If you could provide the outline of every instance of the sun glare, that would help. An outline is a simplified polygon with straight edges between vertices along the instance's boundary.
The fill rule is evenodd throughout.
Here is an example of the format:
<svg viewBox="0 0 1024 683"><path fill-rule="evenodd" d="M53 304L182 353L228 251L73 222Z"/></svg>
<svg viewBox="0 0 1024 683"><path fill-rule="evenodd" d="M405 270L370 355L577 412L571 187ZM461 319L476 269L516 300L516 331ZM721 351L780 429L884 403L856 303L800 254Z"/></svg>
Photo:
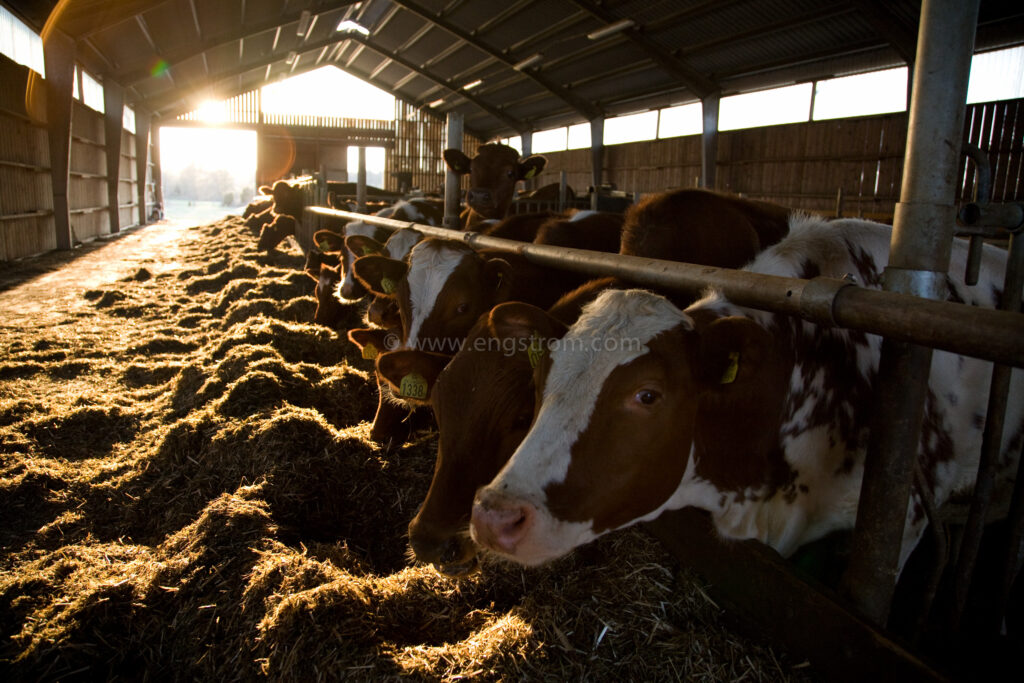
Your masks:
<svg viewBox="0 0 1024 683"><path fill-rule="evenodd" d="M224 101L206 100L200 104L196 111L199 119L204 122L214 124L225 123L228 119L226 108Z"/></svg>
<svg viewBox="0 0 1024 683"><path fill-rule="evenodd" d="M265 112L273 114L298 114L385 120L394 120L395 110L395 97L333 66L325 66L264 87L262 91L262 107Z"/></svg>

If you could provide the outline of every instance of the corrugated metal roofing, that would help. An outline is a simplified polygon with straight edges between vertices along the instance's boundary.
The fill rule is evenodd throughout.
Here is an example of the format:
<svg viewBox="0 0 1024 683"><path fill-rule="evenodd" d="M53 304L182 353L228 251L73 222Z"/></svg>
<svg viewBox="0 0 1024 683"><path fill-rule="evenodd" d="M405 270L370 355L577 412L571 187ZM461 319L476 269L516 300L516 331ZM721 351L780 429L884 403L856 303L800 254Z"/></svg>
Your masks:
<svg viewBox="0 0 1024 683"><path fill-rule="evenodd" d="M79 60L93 73L126 85L129 103L166 119L194 108L203 98L232 96L323 65L334 65L436 115L461 112L468 130L486 139L659 106L684 103L716 91L723 95L904 64L913 54L921 3L914 0L607 0L365 0L358 2L283 0L1 0L35 29L55 28L75 37ZM976 45L978 51L1024 43L1024 3L1001 0L982 0ZM603 38L588 38L591 33L624 20L633 22L627 29ZM369 36L335 31L340 21L348 19L369 29ZM304 12L309 12L308 31L296 35ZM536 55L536 62L517 71L514 65ZM462 87L478 78L483 83L467 92Z"/></svg>

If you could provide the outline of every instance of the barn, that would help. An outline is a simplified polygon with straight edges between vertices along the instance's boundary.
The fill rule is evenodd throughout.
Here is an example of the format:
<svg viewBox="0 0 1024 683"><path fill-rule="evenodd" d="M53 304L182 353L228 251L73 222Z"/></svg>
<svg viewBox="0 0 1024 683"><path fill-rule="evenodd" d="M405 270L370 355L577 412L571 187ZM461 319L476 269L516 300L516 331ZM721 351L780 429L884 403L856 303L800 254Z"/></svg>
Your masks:
<svg viewBox="0 0 1024 683"><path fill-rule="evenodd" d="M1018 470L1024 439L1024 241L1024 10L1001 0L677 0L514 0L507 5L477 0L0 0L0 634L0 668L6 680L511 680L1016 680L1024 631L1024 490ZM176 214L164 131L250 135L253 163L243 191L202 221ZM270 88L333 66L394 98L383 117L320 112L323 90L285 114L269 106ZM614 328L642 338L641 349L591 348L572 362L568 342ZM832 254L807 250L830 239L846 260L830 271ZM490 357L464 342L500 342ZM632 404L613 402L618 382ZM822 495L836 479L851 487Z"/></svg>

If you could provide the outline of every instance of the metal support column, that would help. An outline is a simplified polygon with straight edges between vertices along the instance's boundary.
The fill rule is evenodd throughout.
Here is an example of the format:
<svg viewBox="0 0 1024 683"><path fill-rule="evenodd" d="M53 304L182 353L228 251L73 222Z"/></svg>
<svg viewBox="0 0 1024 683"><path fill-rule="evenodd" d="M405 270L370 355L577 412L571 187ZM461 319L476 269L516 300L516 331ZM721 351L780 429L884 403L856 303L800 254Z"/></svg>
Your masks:
<svg viewBox="0 0 1024 683"><path fill-rule="evenodd" d="M717 149L720 101L720 92L714 92L701 99L702 115L701 169L700 187L707 189L714 189L716 182Z"/></svg>
<svg viewBox="0 0 1024 683"><path fill-rule="evenodd" d="M896 208L889 265L884 274L884 289L931 299L943 299L955 222L954 200L961 144L967 84L977 22L979 0L923 0L901 198ZM881 625L887 621L896 581L915 458L918 448L932 349L887 339L883 344L872 427L849 567L842 581L842 589L865 615Z"/></svg>
<svg viewBox="0 0 1024 683"><path fill-rule="evenodd" d="M366 146L358 146L358 165L356 191L357 211L363 213L367 213L367 196L366 155Z"/></svg>
<svg viewBox="0 0 1024 683"><path fill-rule="evenodd" d="M161 218L164 216L164 203L162 189L162 169L161 162L160 125L151 125L150 131L151 137L152 165L152 180L154 187L154 204L159 210L159 214ZM140 216L140 226L144 222Z"/></svg>
<svg viewBox="0 0 1024 683"><path fill-rule="evenodd" d="M136 166L137 188L137 198L139 209L139 225L144 225L148 223L149 214L147 210L147 186L151 121L150 114L141 110L136 110Z"/></svg>
<svg viewBox="0 0 1024 683"><path fill-rule="evenodd" d="M104 84L104 121L109 229L112 234L120 231L120 206L119 194L123 120L124 90L122 86L108 79Z"/></svg>
<svg viewBox="0 0 1024 683"><path fill-rule="evenodd" d="M591 149L592 183L593 191L591 194L591 210L597 210L598 194L603 178L603 157L604 147L603 143L604 131L604 117L598 117L590 121L591 139Z"/></svg>
<svg viewBox="0 0 1024 683"><path fill-rule="evenodd" d="M447 169L445 179L445 209L443 223L445 227L452 229L461 229L460 216L460 176ZM462 115L454 112L447 114L446 139L445 149L463 150L463 135L464 119Z"/></svg>
<svg viewBox="0 0 1024 683"><path fill-rule="evenodd" d="M70 250L73 246L73 235L70 219L68 192L70 163L73 90L75 75L75 42L60 30L47 31L43 39L46 92L46 109L53 202L53 208L56 248Z"/></svg>

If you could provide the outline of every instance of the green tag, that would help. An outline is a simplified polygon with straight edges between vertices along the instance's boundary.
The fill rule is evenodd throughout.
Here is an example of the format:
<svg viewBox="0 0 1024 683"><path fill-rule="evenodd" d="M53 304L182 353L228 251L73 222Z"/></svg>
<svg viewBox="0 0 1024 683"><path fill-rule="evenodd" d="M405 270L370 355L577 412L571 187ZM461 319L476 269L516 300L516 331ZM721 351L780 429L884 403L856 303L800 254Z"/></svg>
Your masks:
<svg viewBox="0 0 1024 683"><path fill-rule="evenodd" d="M368 360L375 360L378 355L378 349L372 343L368 343L362 348L361 353L362 358Z"/></svg>
<svg viewBox="0 0 1024 683"><path fill-rule="evenodd" d="M382 291L386 294L391 294L395 292L396 286L393 280L387 277L382 277L380 284Z"/></svg>
<svg viewBox="0 0 1024 683"><path fill-rule="evenodd" d="M729 362L720 380L720 384L727 384L732 383L736 379L738 372L740 355L739 352L733 351L728 354Z"/></svg>
<svg viewBox="0 0 1024 683"><path fill-rule="evenodd" d="M364 256L376 254L378 252L373 247L366 245L363 246L362 253Z"/></svg>
<svg viewBox="0 0 1024 683"><path fill-rule="evenodd" d="M531 337L530 344L527 350L527 353L531 368L535 369L544 357L547 351L543 341L536 332Z"/></svg>
<svg viewBox="0 0 1024 683"><path fill-rule="evenodd" d="M526 173L524 176L524 179L529 179L533 177L536 173L536 167L531 167Z"/></svg>
<svg viewBox="0 0 1024 683"><path fill-rule="evenodd" d="M426 399L427 395L428 384L424 378L417 373L410 373L402 378L400 383L399 392L402 397L417 399Z"/></svg>

